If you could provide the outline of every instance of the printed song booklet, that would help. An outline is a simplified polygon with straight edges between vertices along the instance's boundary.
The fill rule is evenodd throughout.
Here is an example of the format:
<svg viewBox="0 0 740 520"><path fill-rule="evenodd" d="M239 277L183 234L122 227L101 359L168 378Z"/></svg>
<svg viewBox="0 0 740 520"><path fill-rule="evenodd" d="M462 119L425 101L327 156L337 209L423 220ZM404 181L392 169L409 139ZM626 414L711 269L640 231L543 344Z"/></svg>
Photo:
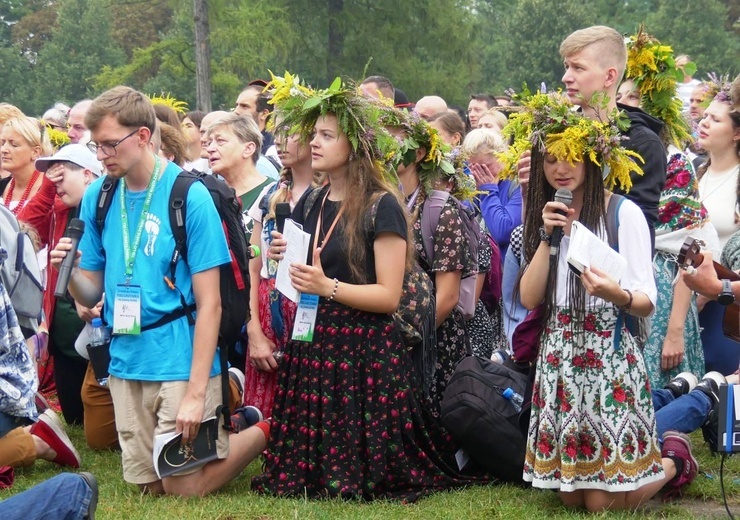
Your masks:
<svg viewBox="0 0 740 520"><path fill-rule="evenodd" d="M619 283L627 268L627 260L593 233L580 222L574 221L571 228L570 242L566 259L569 265L577 274L581 274L587 267L594 267L606 273Z"/></svg>
<svg viewBox="0 0 740 520"><path fill-rule="evenodd" d="M197 468L217 458L216 445L219 424L217 416L213 416L202 422L195 440L185 445L181 444L182 433L168 433L156 435L154 440L153 461L156 472L160 479L185 470Z"/></svg>

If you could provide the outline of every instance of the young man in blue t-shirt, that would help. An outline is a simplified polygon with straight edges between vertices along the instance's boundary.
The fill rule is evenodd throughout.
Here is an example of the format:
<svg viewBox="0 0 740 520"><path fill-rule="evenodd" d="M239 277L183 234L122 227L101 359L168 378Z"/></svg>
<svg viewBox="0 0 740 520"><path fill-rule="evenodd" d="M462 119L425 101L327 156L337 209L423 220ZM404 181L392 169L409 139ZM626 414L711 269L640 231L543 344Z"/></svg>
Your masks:
<svg viewBox="0 0 740 520"><path fill-rule="evenodd" d="M213 231L222 227L215 207L205 187L197 183L188 191L186 222L188 258L176 264L176 289L169 288L166 278L175 244L168 215L169 195L180 168L154 155L150 140L155 127L155 112L147 97L128 87L115 87L94 100L84 120L91 132L90 148L95 150L108 175L122 180L111 194L112 201L102 233L95 221L96 205L103 180L93 183L83 197L80 215L86 226L68 288L74 299L90 307L104 296L104 317L115 333L110 346L109 382L122 452L124 479L150 492L200 496L215 490L237 475L266 447L264 428L250 428L230 437L220 427L217 448L219 459L190 472L158 480L152 461L154 435L171 431L183 432L183 443L193 441L203 419L214 415L221 396L220 370L216 358L218 328L212 325L220 322L219 266L230 261L225 235ZM194 327L185 316L151 329L146 327L182 308L180 294L197 309ZM58 267L72 244L64 238L52 253L52 265Z"/></svg>

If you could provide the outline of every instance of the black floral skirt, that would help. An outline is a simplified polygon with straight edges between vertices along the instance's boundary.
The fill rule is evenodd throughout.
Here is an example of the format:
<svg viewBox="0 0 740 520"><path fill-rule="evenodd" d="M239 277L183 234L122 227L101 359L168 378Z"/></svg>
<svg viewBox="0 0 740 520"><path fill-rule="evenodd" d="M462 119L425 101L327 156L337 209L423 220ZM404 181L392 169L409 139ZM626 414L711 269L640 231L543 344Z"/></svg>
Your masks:
<svg viewBox="0 0 740 520"><path fill-rule="evenodd" d="M450 440L431 418L412 390L410 358L404 347L390 315L367 313L322 300L319 307L313 343L288 342L280 369L264 473L254 478L252 484L256 491L283 496L335 497L364 499L385 498L413 501L431 491L464 485L480 481L457 473L448 456L443 456L437 447L449 445Z"/></svg>

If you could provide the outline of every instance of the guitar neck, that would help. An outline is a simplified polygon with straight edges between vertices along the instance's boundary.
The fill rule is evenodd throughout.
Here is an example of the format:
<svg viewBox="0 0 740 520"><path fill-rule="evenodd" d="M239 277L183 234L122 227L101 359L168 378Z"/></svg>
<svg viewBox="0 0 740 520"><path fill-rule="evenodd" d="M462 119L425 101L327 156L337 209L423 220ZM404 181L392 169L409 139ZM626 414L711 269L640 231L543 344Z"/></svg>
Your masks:
<svg viewBox="0 0 740 520"><path fill-rule="evenodd" d="M740 280L740 275L729 269L721 264L714 261L713 263L717 276L721 279L728 279L731 281L736 281ZM697 266L701 265L704 257L700 253L696 255L696 261L695 265Z"/></svg>

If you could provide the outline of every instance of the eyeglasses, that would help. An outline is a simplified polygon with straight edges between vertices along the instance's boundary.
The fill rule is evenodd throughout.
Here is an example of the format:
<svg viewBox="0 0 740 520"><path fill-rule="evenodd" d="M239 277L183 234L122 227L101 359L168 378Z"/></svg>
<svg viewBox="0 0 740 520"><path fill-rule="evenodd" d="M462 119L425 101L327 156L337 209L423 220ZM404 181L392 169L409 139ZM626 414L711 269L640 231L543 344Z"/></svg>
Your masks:
<svg viewBox="0 0 740 520"><path fill-rule="evenodd" d="M99 144L91 141L86 144L87 148L93 153L97 155L98 148L108 157L114 157L117 153L116 147L122 143L122 142L138 132L138 128L119 140L113 143L103 143Z"/></svg>

